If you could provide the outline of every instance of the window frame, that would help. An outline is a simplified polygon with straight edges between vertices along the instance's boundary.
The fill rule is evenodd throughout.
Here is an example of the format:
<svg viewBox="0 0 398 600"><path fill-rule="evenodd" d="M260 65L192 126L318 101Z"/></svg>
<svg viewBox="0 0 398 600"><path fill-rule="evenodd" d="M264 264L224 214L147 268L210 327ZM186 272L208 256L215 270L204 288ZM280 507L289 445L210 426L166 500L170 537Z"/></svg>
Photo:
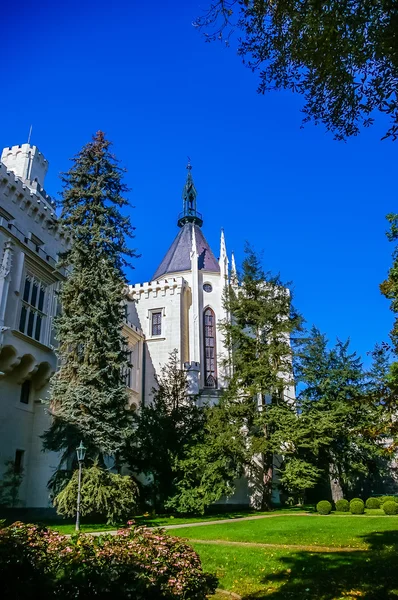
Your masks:
<svg viewBox="0 0 398 600"><path fill-rule="evenodd" d="M48 316L49 286L43 279L27 269L21 282L20 303L20 308L18 316L17 327L18 331L33 340L43 343L46 320Z"/></svg>
<svg viewBox="0 0 398 600"><path fill-rule="evenodd" d="M204 387L207 389L218 389L217 366L217 333L216 318L214 310L209 305L203 310L203 346L204 358L203 362L204 366ZM211 317L212 322L208 322L208 317Z"/></svg>

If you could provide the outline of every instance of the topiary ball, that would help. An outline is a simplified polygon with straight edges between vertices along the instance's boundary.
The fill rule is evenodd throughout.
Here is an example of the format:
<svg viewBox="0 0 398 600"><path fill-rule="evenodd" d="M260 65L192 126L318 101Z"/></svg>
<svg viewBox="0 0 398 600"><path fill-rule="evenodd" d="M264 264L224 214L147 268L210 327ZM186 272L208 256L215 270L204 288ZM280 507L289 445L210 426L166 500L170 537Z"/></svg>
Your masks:
<svg viewBox="0 0 398 600"><path fill-rule="evenodd" d="M340 499L335 502L336 510L336 511L343 512L349 512L349 501L345 499Z"/></svg>
<svg viewBox="0 0 398 600"><path fill-rule="evenodd" d="M371 497L366 500L366 508L371 509L379 509L380 507L380 499L378 498Z"/></svg>
<svg viewBox="0 0 398 600"><path fill-rule="evenodd" d="M388 515L393 515L398 514L398 503L397 503L393 501L388 501L384 503L383 503L382 507L385 514Z"/></svg>
<svg viewBox="0 0 398 600"><path fill-rule="evenodd" d="M328 501L324 500L319 502L318 503L316 507L318 513L322 515L329 515L332 509L332 504Z"/></svg>
<svg viewBox="0 0 398 600"><path fill-rule="evenodd" d="M363 500L360 498L354 498L352 499L351 499L350 503L353 502L360 502L364 504L365 504Z"/></svg>
<svg viewBox="0 0 398 600"><path fill-rule="evenodd" d="M382 505L386 502L398 502L398 501L395 496L387 495L380 497L380 504Z"/></svg>
<svg viewBox="0 0 398 600"><path fill-rule="evenodd" d="M350 510L351 514L355 514L357 515L361 514L364 514L364 505L363 501L356 500L352 500L350 503Z"/></svg>

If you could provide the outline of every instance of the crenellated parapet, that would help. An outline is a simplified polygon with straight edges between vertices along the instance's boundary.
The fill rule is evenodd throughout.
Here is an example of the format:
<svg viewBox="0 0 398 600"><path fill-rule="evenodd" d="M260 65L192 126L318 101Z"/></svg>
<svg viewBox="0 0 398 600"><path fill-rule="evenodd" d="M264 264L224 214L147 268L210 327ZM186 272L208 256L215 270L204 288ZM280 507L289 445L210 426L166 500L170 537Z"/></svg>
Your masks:
<svg viewBox="0 0 398 600"><path fill-rule="evenodd" d="M38 182L33 181L30 186L25 183L12 171L8 169L4 164L0 162L0 194L4 196L10 206L15 206L24 213L50 235L60 242L63 245L67 246L70 241L70 237L63 227L59 224L55 210L55 203L52 199L43 189ZM10 222L10 229L18 227Z"/></svg>
<svg viewBox="0 0 398 600"><path fill-rule="evenodd" d="M128 294L132 300L139 300L143 298L153 298L165 296L171 296L177 294L181 294L182 290L187 286L187 283L183 277L171 277L148 282L131 285L128 286Z"/></svg>

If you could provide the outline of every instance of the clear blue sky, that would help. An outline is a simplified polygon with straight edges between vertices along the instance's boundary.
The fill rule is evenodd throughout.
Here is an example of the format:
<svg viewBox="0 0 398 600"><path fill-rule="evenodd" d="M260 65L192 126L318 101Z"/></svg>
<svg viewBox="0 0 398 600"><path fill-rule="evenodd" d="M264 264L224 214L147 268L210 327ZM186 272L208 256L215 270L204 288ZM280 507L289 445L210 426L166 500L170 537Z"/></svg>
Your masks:
<svg viewBox="0 0 398 600"><path fill-rule="evenodd" d="M314 323L331 338L351 336L352 347L363 355L378 341L386 339L393 320L386 301L377 290L389 267L392 248L385 238L385 214L397 210L397 143L379 141L384 130L382 122L346 143L335 142L322 126L300 128L302 99L289 93L271 93L265 96L256 95L257 78L242 65L234 50L218 44L206 44L191 23L208 0L180 0L141 2L136 0L41 2L22 0L1 10L2 55L1 114L0 143L2 147L26 142L30 124L34 124L32 140L51 162L45 188L53 196L60 190L58 172L68 169L68 159L101 128L114 143L114 151L128 169L127 182L131 188L132 221L136 228L135 246L142 255L130 276L132 282L148 281L177 232L176 217L181 208L181 196L187 155L191 156L200 212L204 214L204 233L218 256L220 228L224 226L228 251L235 251L238 263L242 260L244 241L249 240L257 250L263 251L265 269L281 272L282 279L292 281L296 304L310 325Z"/></svg>

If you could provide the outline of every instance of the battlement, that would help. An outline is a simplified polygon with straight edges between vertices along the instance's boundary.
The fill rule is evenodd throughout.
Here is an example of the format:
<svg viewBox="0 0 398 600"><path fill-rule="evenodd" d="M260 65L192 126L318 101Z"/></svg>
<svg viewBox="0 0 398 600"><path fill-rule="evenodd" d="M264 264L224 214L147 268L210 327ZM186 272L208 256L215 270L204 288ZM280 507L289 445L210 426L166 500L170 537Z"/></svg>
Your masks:
<svg viewBox="0 0 398 600"><path fill-rule="evenodd" d="M44 230L65 245L69 244L71 238L59 224L55 210L55 203L38 182L34 181L29 186L2 162L0 162L0 194L6 198L1 202L6 211L8 198L10 208L13 204L23 211ZM17 228L17 225L11 222L12 227ZM18 224L18 217L14 214L15 218Z"/></svg>
<svg viewBox="0 0 398 600"><path fill-rule="evenodd" d="M138 299L144 293L144 297L148 298L150 294L155 298L159 294L163 295L163 296L167 294L172 295L176 293L181 293L181 291L187 284L183 277L173 277L156 280L151 282L140 283L128 286L128 292L132 299Z"/></svg>
<svg viewBox="0 0 398 600"><path fill-rule="evenodd" d="M48 161L36 146L32 146L28 143L4 148L1 155L1 162L5 164L8 169L15 173L16 176L27 182L38 182L40 186L44 186L44 181L49 165Z"/></svg>

